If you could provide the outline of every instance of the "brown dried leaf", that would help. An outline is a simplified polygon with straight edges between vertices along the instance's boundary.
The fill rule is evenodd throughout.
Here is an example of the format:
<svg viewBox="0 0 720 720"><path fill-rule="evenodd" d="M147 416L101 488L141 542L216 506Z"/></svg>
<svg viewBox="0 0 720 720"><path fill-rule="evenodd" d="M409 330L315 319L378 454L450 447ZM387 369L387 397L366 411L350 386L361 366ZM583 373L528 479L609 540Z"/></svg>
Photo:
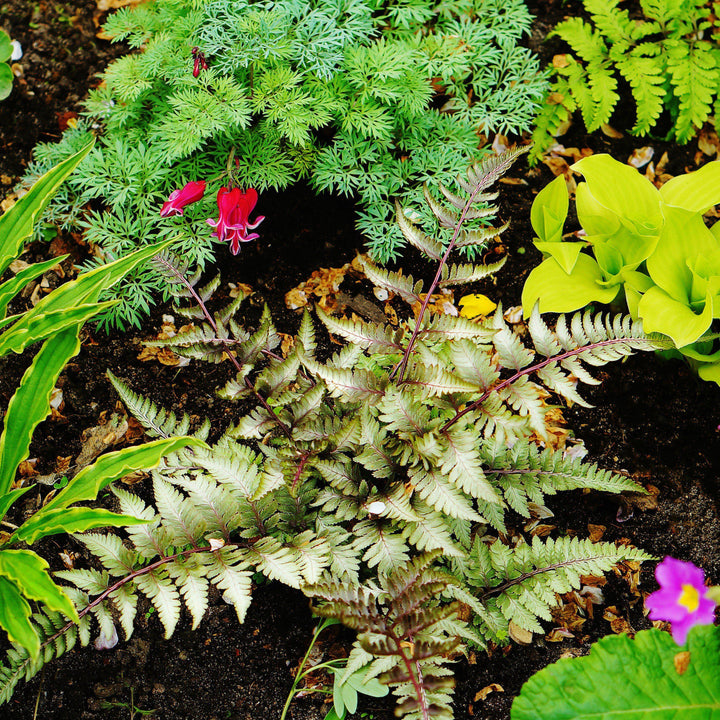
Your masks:
<svg viewBox="0 0 720 720"><path fill-rule="evenodd" d="M601 540L606 530L606 526L602 525L588 524L588 528L589 538L592 542L597 542Z"/></svg>
<svg viewBox="0 0 720 720"><path fill-rule="evenodd" d="M529 645L532 643L533 633L519 626L510 620L508 634L512 640L521 645Z"/></svg>
<svg viewBox="0 0 720 720"><path fill-rule="evenodd" d="M645 146L643 147L634 149L627 162L632 166L638 169L650 163L654 155L654 148L650 146Z"/></svg>
<svg viewBox="0 0 720 720"><path fill-rule="evenodd" d="M623 137L623 133L622 133L608 124L604 123L600 127L601 131L607 136L614 139L619 139Z"/></svg>
<svg viewBox="0 0 720 720"><path fill-rule="evenodd" d="M569 63L568 59L566 54L558 54L554 56L553 55L552 64L554 68L563 68L568 67Z"/></svg>
<svg viewBox="0 0 720 720"><path fill-rule="evenodd" d="M128 421L126 416L113 413L108 422L85 430L82 435L83 446L76 460L77 467L81 468L88 464L109 447L122 441L128 428Z"/></svg>
<svg viewBox="0 0 720 720"><path fill-rule="evenodd" d="M285 294L285 303L287 308L291 310L299 309L308 305L308 301L307 296L305 292L297 287Z"/></svg>
<svg viewBox="0 0 720 720"><path fill-rule="evenodd" d="M704 126L700 132L698 138L698 147L705 155L710 156L717 155L720 148L720 141L715 130L709 129L708 126Z"/></svg>
<svg viewBox="0 0 720 720"><path fill-rule="evenodd" d="M281 338L280 350L283 357L287 357L290 351L294 348L295 344L295 340L294 336L284 333L277 333Z"/></svg>
<svg viewBox="0 0 720 720"><path fill-rule="evenodd" d="M20 463L18 467L18 472L21 478L25 478L37 476L39 473L34 467L37 461L37 458L30 460L25 460Z"/></svg>
<svg viewBox="0 0 720 720"><path fill-rule="evenodd" d="M683 675L687 670L689 666L691 657L691 653L688 651L683 651L676 654L673 659L673 663L676 671L679 675Z"/></svg>
<svg viewBox="0 0 720 720"><path fill-rule="evenodd" d="M474 697L474 701L484 700L490 693L495 692L504 692L504 688L497 683L493 683L478 691Z"/></svg>

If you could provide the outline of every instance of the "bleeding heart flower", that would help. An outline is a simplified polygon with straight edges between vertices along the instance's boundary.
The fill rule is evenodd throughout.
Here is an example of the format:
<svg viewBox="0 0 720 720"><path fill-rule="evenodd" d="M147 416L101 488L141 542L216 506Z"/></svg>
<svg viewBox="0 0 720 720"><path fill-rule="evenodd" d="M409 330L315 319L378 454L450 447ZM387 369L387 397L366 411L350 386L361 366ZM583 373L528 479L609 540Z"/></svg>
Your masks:
<svg viewBox="0 0 720 720"><path fill-rule="evenodd" d="M673 638L679 646L685 643L689 629L695 625L713 624L714 618L715 602L707 596L708 590L704 581L704 572L692 563L680 561L667 556L656 568L655 573L660 589L652 593L646 600L646 607L650 609L649 619L669 621Z"/></svg>
<svg viewBox="0 0 720 720"><path fill-rule="evenodd" d="M202 179L201 181L192 181L188 183L181 189L175 190L169 195L168 199L163 205L160 212L160 216L164 217L178 214L182 216L184 207L197 201L203 197L207 183Z"/></svg>
<svg viewBox="0 0 720 720"><path fill-rule="evenodd" d="M208 219L207 223L216 228L214 234L220 241L229 241L231 252L236 255L239 251L239 243L252 241L260 236L256 233L248 233L248 230L254 229L264 220L264 216L259 216L251 224L249 216L256 204L258 199L257 191L253 187L244 192L238 188L221 187L217 196L217 203L219 216L218 220Z"/></svg>

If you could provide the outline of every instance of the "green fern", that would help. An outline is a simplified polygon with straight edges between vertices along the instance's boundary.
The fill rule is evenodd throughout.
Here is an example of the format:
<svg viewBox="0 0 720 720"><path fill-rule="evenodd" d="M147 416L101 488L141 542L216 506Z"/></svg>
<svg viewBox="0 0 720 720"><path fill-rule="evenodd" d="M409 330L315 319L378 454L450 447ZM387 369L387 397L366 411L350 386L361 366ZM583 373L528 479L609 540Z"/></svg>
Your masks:
<svg viewBox="0 0 720 720"><path fill-rule="evenodd" d="M568 44L573 54L566 56L565 66L553 67L554 80L549 92L550 103L540 113L533 136L535 148L531 157L533 162L552 145L554 135L576 108L580 108L586 129L592 131L609 122L619 99L617 88L618 77L622 76L630 85L636 105L636 120L631 130L632 134L645 135L652 132L664 108L669 110L674 125L669 135L681 143L688 142L712 113L718 96L717 90L720 79L720 51L714 43L700 38L712 25L711 7L702 0L646 0L640 3L646 19L637 20L625 9L620 9L618 0L582 0L590 21L577 17L565 19L552 32Z"/></svg>

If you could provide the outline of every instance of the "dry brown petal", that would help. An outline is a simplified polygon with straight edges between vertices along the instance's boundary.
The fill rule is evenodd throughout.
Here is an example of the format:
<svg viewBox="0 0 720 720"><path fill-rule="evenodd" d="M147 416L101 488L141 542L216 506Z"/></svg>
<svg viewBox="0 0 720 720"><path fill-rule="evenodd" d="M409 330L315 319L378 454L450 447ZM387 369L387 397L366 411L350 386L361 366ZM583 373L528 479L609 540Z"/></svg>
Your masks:
<svg viewBox="0 0 720 720"><path fill-rule="evenodd" d="M698 138L698 147L705 155L710 156L717 155L718 151L720 148L720 142L717 133L713 130L706 129L707 126L700 131Z"/></svg>
<svg viewBox="0 0 720 720"><path fill-rule="evenodd" d="M529 645L532 643L533 633L519 626L510 620L508 633L512 640L521 645Z"/></svg>
<svg viewBox="0 0 720 720"><path fill-rule="evenodd" d="M295 344L295 339L292 335L284 333L278 333L281 339L280 349L282 357L287 357L290 351L294 348Z"/></svg>
<svg viewBox="0 0 720 720"><path fill-rule="evenodd" d="M27 269L31 264L19 259L17 259L10 263L9 267L10 271L16 274L22 270Z"/></svg>
<svg viewBox="0 0 720 720"><path fill-rule="evenodd" d="M36 471L34 466L38 459L34 457L33 461L29 460L25 460L21 462L18 466L18 472L21 478L33 477L38 475L39 473Z"/></svg>
<svg viewBox="0 0 720 720"><path fill-rule="evenodd" d="M646 146L633 150L633 151L627 162L632 166L638 169L648 164L652 160L654 153L654 148L650 146Z"/></svg>
<svg viewBox="0 0 720 720"><path fill-rule="evenodd" d="M144 0L96 0L97 9L101 12L106 12L110 10L139 4Z"/></svg>
<svg viewBox="0 0 720 720"><path fill-rule="evenodd" d="M557 526L549 524L538 524L533 527L531 531L531 535L539 537L546 537L550 535L557 527Z"/></svg>
<svg viewBox="0 0 720 720"><path fill-rule="evenodd" d="M623 137L623 133L622 133L608 124L604 123L600 127L601 131L607 136L614 139L619 139Z"/></svg>
<svg viewBox="0 0 720 720"><path fill-rule="evenodd" d="M691 657L691 653L688 651L683 651L676 654L673 659L673 663L676 671L679 675L683 675L687 670L689 666Z"/></svg>
<svg viewBox="0 0 720 720"><path fill-rule="evenodd" d="M123 476L120 480L123 484L129 485L131 486L135 484L144 480L150 476L149 473L139 470Z"/></svg>
<svg viewBox="0 0 720 720"><path fill-rule="evenodd" d="M288 309L293 310L305 307L308 303L307 295L304 291L297 288L294 288L285 294L285 304Z"/></svg>
<svg viewBox="0 0 720 720"><path fill-rule="evenodd" d="M484 700L490 693L495 692L504 692L504 688L497 683L493 683L478 691L474 697L474 701Z"/></svg>

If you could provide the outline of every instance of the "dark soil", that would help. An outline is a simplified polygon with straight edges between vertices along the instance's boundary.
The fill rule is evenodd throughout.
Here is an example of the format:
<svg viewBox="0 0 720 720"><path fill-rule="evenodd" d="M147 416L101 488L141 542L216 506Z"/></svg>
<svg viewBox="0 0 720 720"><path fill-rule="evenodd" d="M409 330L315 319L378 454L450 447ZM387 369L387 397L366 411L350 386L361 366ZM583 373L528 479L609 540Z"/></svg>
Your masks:
<svg viewBox="0 0 720 720"><path fill-rule="evenodd" d="M42 675L19 689L10 704L0 710L3 720L29 720L35 716L49 720L113 720L152 710L150 717L166 720L249 720L279 717L297 665L305 650L314 624L305 597L276 584L259 586L245 624L239 625L232 609L217 598L196 632L185 622L170 640L164 640L157 620L151 616L140 623L133 638L112 651L80 650L48 665ZM601 386L583 392L595 408L568 407L564 413L574 434L585 441L590 459L603 467L627 472L641 483L659 488L657 507L641 509L619 498L597 494L567 493L548 499L559 531L586 536L588 524L607 526L604 541L624 538L658 556L669 555L701 565L714 582L720 582L720 523L717 504L720 449L720 387L698 380L684 365L642 354L600 370ZM13 0L0 4L0 25L24 46L23 73L9 99L0 104L0 189L4 195L20 177L36 142L57 138L96 76L123 49L96 38L98 14L94 2L53 3ZM164 407L211 419L215 437L231 422L238 407L214 397L230 370L224 365L175 368L137 360L141 339L157 334L165 308L159 308L139 333L107 336L88 328L80 355L72 361L61 379L65 402L62 420L48 420L39 427L32 450L41 472L52 472L58 456L77 456L83 431L114 410L116 397L104 375L107 368ZM260 212L266 216L261 241L244 247L241 255L221 260L223 282L248 282L270 306L280 331L293 332L300 313L286 310L283 295L319 267L337 267L351 260L363 241L353 229L352 203L329 197L317 198L303 187L261 198ZM577 638L553 644L537 637L531 646L516 646L457 664L456 718L508 719L512 699L528 676L566 652L585 653L593 641L612 631L599 610ZM540 258L533 245L528 211L535 194L553 177L545 166L533 171L521 166L511 174L527 184L501 186L501 215L513 223L501 240L509 261L496 279L476 288L509 306L518 305L524 278ZM652 143L657 159L668 150L671 174L692 167L696 146L683 148L640 139L585 136L576 128L565 143L626 159L634 147ZM539 16L531 42L547 59L555 50L540 42L562 15L577 13L580 2L533 0L529 4ZM606 606L615 606L633 631L650 625L624 579L612 576L605 589ZM0 407L6 406L30 358L6 358L0 365ZM297 720L325 717L317 698L309 697L296 701L291 716ZM72 541L60 538L44 543L43 555L57 568L60 554ZM389 704L370 699L360 708L379 720L392 717ZM504 690L475 701L476 692L495 682ZM642 572L642 589L653 589L652 566ZM342 633L322 643L326 652L331 642L349 642ZM346 291L371 293L368 287L352 286ZM406 262L415 274L420 266L410 257Z"/></svg>

